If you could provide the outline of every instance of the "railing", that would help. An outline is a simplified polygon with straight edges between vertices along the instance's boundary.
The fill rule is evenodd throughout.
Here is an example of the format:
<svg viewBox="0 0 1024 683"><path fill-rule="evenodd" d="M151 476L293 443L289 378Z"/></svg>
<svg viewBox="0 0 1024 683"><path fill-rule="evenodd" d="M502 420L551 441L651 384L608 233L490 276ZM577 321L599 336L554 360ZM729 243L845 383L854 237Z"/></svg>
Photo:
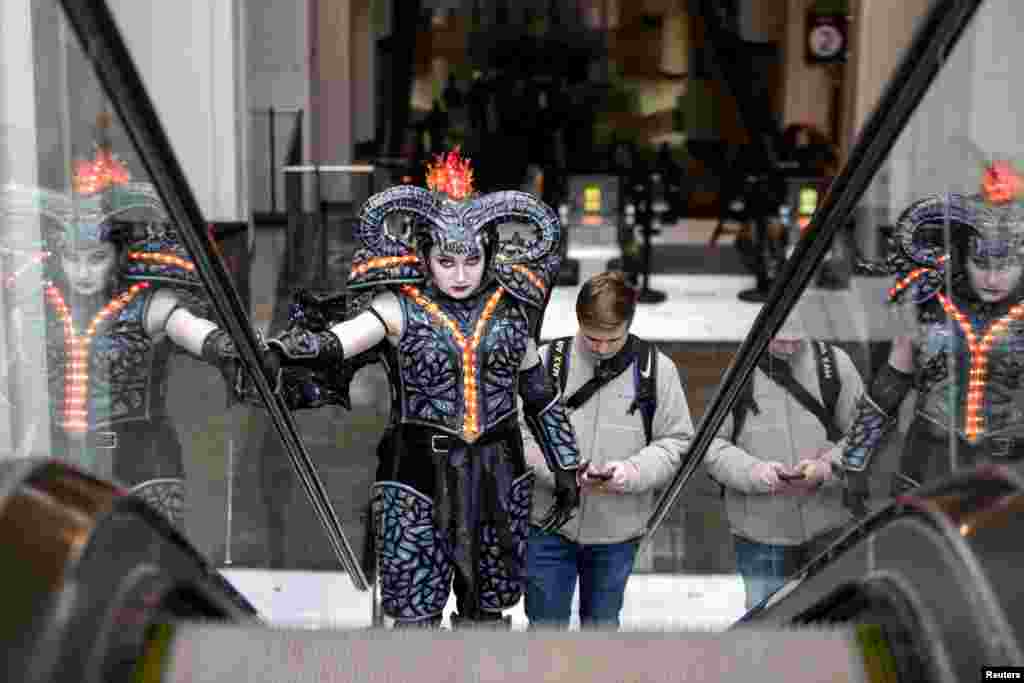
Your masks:
<svg viewBox="0 0 1024 683"><path fill-rule="evenodd" d="M322 290L336 290L343 287L344 279L341 272L351 260L352 234L351 229L357 215L357 207L376 191L375 166L362 164L298 164L281 167L281 172L288 187L287 214L287 241L284 272L280 280L280 289L312 288ZM310 200L313 205L312 213L306 208ZM364 180L352 182L355 177Z"/></svg>
<svg viewBox="0 0 1024 683"><path fill-rule="evenodd" d="M302 163L304 111L300 108L288 107L269 107L250 109L250 202L254 213L265 213L276 214L284 209L286 201L284 195L285 189L280 182L280 166Z"/></svg>

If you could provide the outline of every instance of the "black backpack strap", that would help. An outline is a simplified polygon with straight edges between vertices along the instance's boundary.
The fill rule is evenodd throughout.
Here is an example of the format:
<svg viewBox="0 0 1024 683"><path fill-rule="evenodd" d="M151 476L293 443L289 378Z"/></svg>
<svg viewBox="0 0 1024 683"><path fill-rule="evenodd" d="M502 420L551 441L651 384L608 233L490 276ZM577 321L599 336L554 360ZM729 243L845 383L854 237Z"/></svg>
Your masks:
<svg viewBox="0 0 1024 683"><path fill-rule="evenodd" d="M634 402L626 412L631 415L638 407L641 413L646 441L649 445L653 437L653 421L657 405L657 361L658 351L655 345L647 341L636 338L634 342L635 359L634 366L634 375L635 395Z"/></svg>
<svg viewBox="0 0 1024 683"><path fill-rule="evenodd" d="M835 425L833 416L827 412L825 406L794 378L788 361L772 361L766 354L759 363L759 367L775 382L779 385L809 412L813 414L825 428L829 440L834 442L841 438L842 433Z"/></svg>
<svg viewBox="0 0 1024 683"><path fill-rule="evenodd" d="M754 373L752 373L734 402L732 407L733 425L731 440L734 444L741 433L748 415L751 411L756 414L760 414L760 409L754 398Z"/></svg>
<svg viewBox="0 0 1024 683"><path fill-rule="evenodd" d="M819 385L825 410L831 419L826 426L829 440L836 443L842 436L835 424L835 413L841 388L841 380L833 346L821 341L815 341L813 344L817 365Z"/></svg>
<svg viewBox="0 0 1024 683"><path fill-rule="evenodd" d="M564 405L570 410L576 410L589 400L599 389L626 371L633 362L635 355L634 347L638 340L632 335L630 335L624 348L612 359L599 362L595 369L595 374L569 397L564 400ZM563 375L568 373L563 369ZM564 379L561 386L565 386Z"/></svg>
<svg viewBox="0 0 1024 683"><path fill-rule="evenodd" d="M547 371L554 385L559 393L564 392L568 375L568 367L572 341L573 337L563 337L551 341L548 346Z"/></svg>

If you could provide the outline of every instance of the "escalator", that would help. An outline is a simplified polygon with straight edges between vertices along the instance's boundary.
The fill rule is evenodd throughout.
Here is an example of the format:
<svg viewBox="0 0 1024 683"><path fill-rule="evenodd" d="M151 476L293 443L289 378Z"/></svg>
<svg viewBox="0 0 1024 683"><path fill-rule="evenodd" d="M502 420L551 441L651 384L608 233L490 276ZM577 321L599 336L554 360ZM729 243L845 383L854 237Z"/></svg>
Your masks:
<svg viewBox="0 0 1024 683"><path fill-rule="evenodd" d="M877 501L871 513L727 632L441 633L326 628L302 629L262 623L253 605L229 584L185 533L121 487L49 458L10 459L0 467L0 556L6 569L0 636L6 680L72 681L341 680L439 680L525 677L564 680L766 680L941 681L971 680L982 666L1024 666L1016 581L1021 563L1018 539L1024 527L1024 472L1011 465L966 470L897 499ZM1005 5L969 0L935 1L853 151L787 263L699 425L686 462L663 493L646 529L652 538L700 470L704 456L772 338L798 303L831 245L871 183L876 181L964 32L975 28L980 5L989 21L1005 12ZM357 589L366 589L366 579L291 415L257 368L258 345L238 296L205 231L201 214L104 1L60 3L175 224L223 325L229 330L319 524L319 530Z"/></svg>

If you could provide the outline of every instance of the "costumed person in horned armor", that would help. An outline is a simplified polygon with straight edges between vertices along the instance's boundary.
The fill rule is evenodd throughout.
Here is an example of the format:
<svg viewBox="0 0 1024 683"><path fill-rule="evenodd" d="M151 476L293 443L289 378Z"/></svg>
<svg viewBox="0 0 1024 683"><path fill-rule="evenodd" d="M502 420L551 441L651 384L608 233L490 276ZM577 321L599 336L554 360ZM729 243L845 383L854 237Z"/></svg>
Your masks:
<svg viewBox="0 0 1024 683"><path fill-rule="evenodd" d="M347 321L312 324L316 306L293 305L290 329L267 343L284 366L282 390L289 405L299 409L335 403L347 406L348 384L366 353L377 349L389 375L393 399L391 421L378 452L380 458L371 500L383 613L400 626L438 626L453 579L457 605L456 625L508 625L501 612L517 604L523 590L525 553L534 474L526 465L518 423L519 403L556 479L556 501L542 523L550 530L568 521L578 503L578 453L573 430L539 358L530 327L541 313L559 266L560 219L549 207L529 194L515 191L474 194L470 166L455 150L428 167L427 189L408 185L396 186L370 197L361 210L348 289L366 292L367 305ZM498 225L511 222L530 226L536 238L499 241ZM392 234L386 226L400 215L412 220L410 237ZM287 366L313 368L306 380L288 379Z"/></svg>
<svg viewBox="0 0 1024 683"><path fill-rule="evenodd" d="M165 408L170 353L178 347L219 367L238 384L241 369L231 338L203 315L208 310L193 263L176 237L153 186L130 181L125 166L102 144L94 160L79 162L70 194L9 184L0 195L0 211L7 242L24 246L29 234L19 230L19 218L39 222L33 233L43 236L38 251L6 250L22 255L9 264L13 271L7 280L16 356L48 377L52 453L94 474L112 477L165 514L179 529L184 522L185 476L181 443ZM31 280L42 285L42 307L25 299L41 295L36 287L25 287L27 273L35 272Z"/></svg>
<svg viewBox="0 0 1024 683"><path fill-rule="evenodd" d="M890 301L903 303L904 332L895 338L887 363L877 374L868 393L863 398L843 456L855 507L864 512L872 459L896 420L900 404L911 388L918 390L914 416L892 484L894 496L952 472L984 462L1006 462L1024 457L1024 366L1020 360L1024 347L1024 208L1021 202L1022 180L1010 163L999 161L986 166L980 195L949 194L928 196L913 203L900 216L892 240L888 266L898 279L889 292Z"/></svg>

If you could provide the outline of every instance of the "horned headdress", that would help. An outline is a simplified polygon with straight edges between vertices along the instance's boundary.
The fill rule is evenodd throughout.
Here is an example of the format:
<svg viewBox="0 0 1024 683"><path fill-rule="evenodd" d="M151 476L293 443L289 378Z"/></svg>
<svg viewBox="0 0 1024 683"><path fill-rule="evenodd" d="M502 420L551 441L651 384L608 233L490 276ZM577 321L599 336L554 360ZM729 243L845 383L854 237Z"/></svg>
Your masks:
<svg viewBox="0 0 1024 683"><path fill-rule="evenodd" d="M891 300L897 300L909 293L915 303L922 303L934 297L944 286L952 254L951 246L959 242L968 254L996 263L1017 264L1024 262L1024 207L1020 200L1024 184L1009 162L998 161L987 165L983 174L981 191L974 195L950 193L929 195L913 203L900 215L893 235L888 261L889 269L898 279L889 292ZM952 274L954 278L962 277L962 264L957 264L957 271Z"/></svg>
<svg viewBox="0 0 1024 683"><path fill-rule="evenodd" d="M473 190L473 171L457 150L437 158L427 171L427 189L410 185L399 185L371 196L361 210L355 236L359 245L354 255L347 287L358 290L380 285L418 282L430 279L429 268L422 244L429 244L452 254L470 254L482 252L489 257L486 277L494 277L516 298L535 307L543 306L559 269L561 228L558 216L550 207L530 194L517 191L503 191L480 195ZM499 240L497 226L508 223L523 224L533 229L532 239ZM413 229L405 234L392 234L387 222L402 214L413 222Z"/></svg>

